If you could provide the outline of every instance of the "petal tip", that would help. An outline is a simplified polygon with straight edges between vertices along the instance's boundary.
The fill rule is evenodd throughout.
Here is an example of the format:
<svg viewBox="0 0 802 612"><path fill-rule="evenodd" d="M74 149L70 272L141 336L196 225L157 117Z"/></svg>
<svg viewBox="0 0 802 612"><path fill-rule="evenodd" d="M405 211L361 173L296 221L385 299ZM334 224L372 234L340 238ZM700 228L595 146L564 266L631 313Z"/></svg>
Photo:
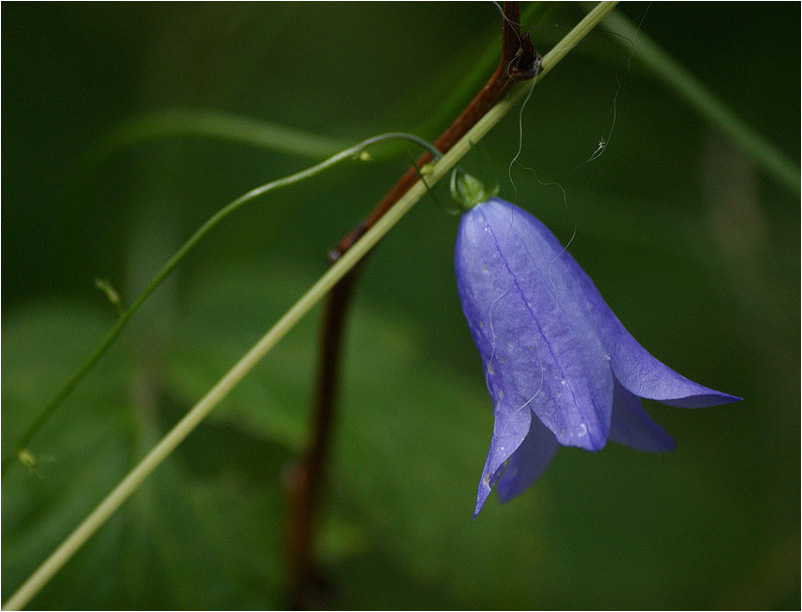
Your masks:
<svg viewBox="0 0 802 612"><path fill-rule="evenodd" d="M472 519L476 519L480 513L482 509L484 504L488 497L491 491L491 487L487 485L486 485L484 481L480 482L475 509L473 514Z"/></svg>
<svg viewBox="0 0 802 612"><path fill-rule="evenodd" d="M744 400L743 398L710 389L708 393L703 393L682 398L659 400L662 403L676 407L693 409L698 408L704 408L733 403Z"/></svg>

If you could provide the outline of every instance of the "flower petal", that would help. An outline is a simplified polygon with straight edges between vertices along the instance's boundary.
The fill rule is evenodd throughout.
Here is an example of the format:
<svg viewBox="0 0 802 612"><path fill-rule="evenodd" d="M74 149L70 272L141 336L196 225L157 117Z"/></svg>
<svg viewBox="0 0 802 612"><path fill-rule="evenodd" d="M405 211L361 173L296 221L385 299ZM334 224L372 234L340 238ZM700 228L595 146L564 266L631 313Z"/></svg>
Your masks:
<svg viewBox="0 0 802 612"><path fill-rule="evenodd" d="M609 362L595 331L584 315L584 309L575 305L565 287L575 282L560 258L563 249L550 233L551 240L543 240L540 223L518 207L494 198L464 213L460 225L455 259L458 289L470 330L482 358L489 391L495 402L507 402L516 411L528 406L555 435L561 444L598 451L606 443L610 420L613 386Z"/></svg>
<svg viewBox="0 0 802 612"><path fill-rule="evenodd" d="M615 334L618 338L616 351L612 358L613 371L624 387L640 397L657 400L670 405L686 408L700 408L740 401L741 398L714 390L691 381L663 364L652 356L621 326Z"/></svg>
<svg viewBox="0 0 802 612"><path fill-rule="evenodd" d="M603 343L610 349L613 374L627 390L640 397L657 400L670 405L686 408L700 408L739 401L741 398L711 389L687 379L656 359L641 346L622 325L613 315L605 322Z"/></svg>
<svg viewBox="0 0 802 612"><path fill-rule="evenodd" d="M531 422L529 434L523 442L509 459L508 466L499 480L497 490L499 498L503 504L519 495L535 482L543 473L553 459L559 446L554 434L537 419L533 418Z"/></svg>
<svg viewBox="0 0 802 612"><path fill-rule="evenodd" d="M641 408L640 399L628 391L617 380L615 381L612 417L610 432L610 439L640 451L653 452L658 452L674 450L675 443L662 427L652 420Z"/></svg>
<svg viewBox="0 0 802 612"><path fill-rule="evenodd" d="M670 405L687 408L707 407L742 400L737 397L702 386L682 376L663 364L646 351L627 331L606 303L593 282L569 253L542 223L524 211L516 208L532 230L538 234L542 245L549 245L555 260L549 265L551 278L554 282L554 288L564 308L574 320L583 321L587 328L594 331L610 359L613 373L625 388L639 397L657 400Z"/></svg>
<svg viewBox="0 0 802 612"><path fill-rule="evenodd" d="M515 410L510 410L508 404L496 404L494 430L488 455L478 488L474 519L479 513L495 483L502 474L505 462L519 447L530 431L531 411L527 408Z"/></svg>

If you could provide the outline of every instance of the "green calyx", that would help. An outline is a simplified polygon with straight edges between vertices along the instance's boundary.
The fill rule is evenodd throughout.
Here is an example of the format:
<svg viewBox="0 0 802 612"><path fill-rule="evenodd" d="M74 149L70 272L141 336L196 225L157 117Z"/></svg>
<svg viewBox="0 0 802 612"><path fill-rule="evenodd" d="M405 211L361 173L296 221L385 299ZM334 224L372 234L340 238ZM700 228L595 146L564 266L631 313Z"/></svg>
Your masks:
<svg viewBox="0 0 802 612"><path fill-rule="evenodd" d="M456 167L451 176L450 188L452 197L456 203L461 212L468 210L480 203L494 196L498 193L498 186L494 186L493 189L489 189L480 180Z"/></svg>

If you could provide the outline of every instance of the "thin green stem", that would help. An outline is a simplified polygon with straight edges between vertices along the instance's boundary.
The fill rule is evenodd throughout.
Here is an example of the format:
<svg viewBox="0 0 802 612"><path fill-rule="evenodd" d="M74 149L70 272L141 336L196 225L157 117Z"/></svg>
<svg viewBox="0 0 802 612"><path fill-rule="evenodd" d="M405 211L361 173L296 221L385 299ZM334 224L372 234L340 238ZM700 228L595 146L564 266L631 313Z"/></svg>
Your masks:
<svg viewBox="0 0 802 612"><path fill-rule="evenodd" d="M142 460L4 604L3 610L21 609L102 525L138 487L149 475L304 315L377 244L380 239L426 194L428 186L421 179L364 234L287 312ZM513 90L510 96L495 106L431 168L426 177L429 186L442 178L527 94L531 86L525 83ZM543 60L541 78L572 48L615 6L616 2L602 2L581 21Z"/></svg>
<svg viewBox="0 0 802 612"><path fill-rule="evenodd" d="M637 34L637 42L634 46L633 55L674 91L711 123L727 135L755 161L780 183L797 196L800 192L800 166L794 163L773 144L742 119L690 72L653 41L624 16L614 11L605 18L605 24L623 37L614 37L616 41L628 47Z"/></svg>
<svg viewBox="0 0 802 612"><path fill-rule="evenodd" d="M440 158L440 153L429 144L415 136L403 133L388 133L368 139L329 158L320 163L295 174L279 179L256 188L236 199L221 209L203 224L164 265L149 284L127 309L123 311L114 326L74 374L62 387L20 437L11 454L3 459L2 464L3 473L10 466L15 457L19 456L36 433L60 404L95 365L124 329L134 314L146 300L172 272L203 237L224 219L247 203L268 192L306 180L344 160L357 157L364 153L368 147L383 142L394 140L405 140L413 142L433 154L434 158Z"/></svg>

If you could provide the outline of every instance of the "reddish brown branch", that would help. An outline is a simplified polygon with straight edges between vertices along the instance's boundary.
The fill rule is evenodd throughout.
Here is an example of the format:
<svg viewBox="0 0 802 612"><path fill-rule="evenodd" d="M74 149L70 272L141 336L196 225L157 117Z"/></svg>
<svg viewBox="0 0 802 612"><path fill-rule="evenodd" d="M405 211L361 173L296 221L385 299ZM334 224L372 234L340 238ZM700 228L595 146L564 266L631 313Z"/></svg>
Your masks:
<svg viewBox="0 0 802 612"><path fill-rule="evenodd" d="M324 317L313 419L313 435L308 449L288 480L289 506L287 552L291 582L291 602L294 607L309 607L316 604L309 600L310 588L318 584L312 564L312 548L315 518L328 452L338 380L338 374L344 325L350 299L362 265L358 265L330 291ZM515 83L536 76L540 66L540 59L534 49L527 33L519 34L520 2L505 2L502 36L502 52L500 62L494 74L474 99L433 144L444 154L476 124L481 117L507 94ZM329 254L329 260L333 263L385 214L417 181L419 168L432 160L431 154L426 153L417 160L417 166L409 169L379 203L366 220L349 232Z"/></svg>
<svg viewBox="0 0 802 612"><path fill-rule="evenodd" d="M313 609L322 607L315 601L321 583L312 566L312 551L315 513L317 508L331 436L331 431L339 372L342 340L350 297L358 276L359 264L334 287L329 294L324 313L324 324L320 341L321 350L312 418L313 430L308 449L301 461L289 472L287 481L288 505L287 561L290 579L289 607L295 609Z"/></svg>
<svg viewBox="0 0 802 612"><path fill-rule="evenodd" d="M483 115L506 95L517 82L534 77L538 72L540 65L540 58L534 50L528 33L519 34L520 2L504 2L505 19L503 23L502 50L500 62L495 72L479 93L434 143L435 148L445 153L474 126ZM389 210L415 183L419 177L416 167L411 167L384 197L366 220L349 232L329 254L330 261L334 261L345 252ZM426 151L417 161L418 169L433 160L432 155Z"/></svg>

